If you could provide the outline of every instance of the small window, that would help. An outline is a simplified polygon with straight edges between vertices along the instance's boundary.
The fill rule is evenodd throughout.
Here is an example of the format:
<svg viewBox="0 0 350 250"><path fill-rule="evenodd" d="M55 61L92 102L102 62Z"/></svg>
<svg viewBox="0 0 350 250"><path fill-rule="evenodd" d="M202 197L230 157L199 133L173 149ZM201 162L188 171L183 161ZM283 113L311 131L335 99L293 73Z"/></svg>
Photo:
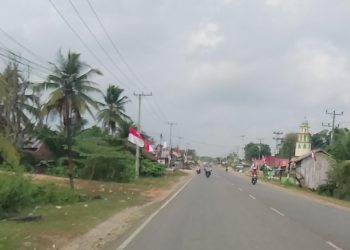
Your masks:
<svg viewBox="0 0 350 250"><path fill-rule="evenodd" d="M301 148L301 144L299 142L298 144L298 148Z"/></svg>
<svg viewBox="0 0 350 250"><path fill-rule="evenodd" d="M306 149L306 144L305 145L304 143L303 148Z"/></svg>

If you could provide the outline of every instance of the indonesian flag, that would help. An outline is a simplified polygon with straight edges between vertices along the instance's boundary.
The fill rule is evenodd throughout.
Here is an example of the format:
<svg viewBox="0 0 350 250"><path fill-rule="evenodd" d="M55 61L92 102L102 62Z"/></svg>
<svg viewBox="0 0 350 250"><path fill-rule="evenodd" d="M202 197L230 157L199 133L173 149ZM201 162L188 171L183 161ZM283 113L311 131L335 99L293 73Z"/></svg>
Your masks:
<svg viewBox="0 0 350 250"><path fill-rule="evenodd" d="M179 150L177 149L173 149L172 151L172 155L173 155L178 158L181 157L181 154Z"/></svg>
<svg viewBox="0 0 350 250"><path fill-rule="evenodd" d="M314 161L318 160L316 159L316 155L314 151L311 151L311 155Z"/></svg>
<svg viewBox="0 0 350 250"><path fill-rule="evenodd" d="M144 141L143 141L141 136L134 128L130 127L129 130L129 132L128 141L134 144L135 144L140 147L144 147Z"/></svg>
<svg viewBox="0 0 350 250"><path fill-rule="evenodd" d="M144 143L145 152L149 153L153 153L154 151L153 147L151 146L149 141L145 140Z"/></svg>

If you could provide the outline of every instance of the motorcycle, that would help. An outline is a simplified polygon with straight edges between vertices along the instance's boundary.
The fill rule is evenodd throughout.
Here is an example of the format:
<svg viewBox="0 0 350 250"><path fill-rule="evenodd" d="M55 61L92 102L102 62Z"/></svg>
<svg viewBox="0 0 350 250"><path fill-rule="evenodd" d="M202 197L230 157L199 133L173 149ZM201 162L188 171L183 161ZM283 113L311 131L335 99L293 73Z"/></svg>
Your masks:
<svg viewBox="0 0 350 250"><path fill-rule="evenodd" d="M200 174L201 173L201 169L199 168L197 169L196 170L197 174Z"/></svg>
<svg viewBox="0 0 350 250"><path fill-rule="evenodd" d="M210 170L206 170L205 173L206 177L209 178L211 174L211 171Z"/></svg>
<svg viewBox="0 0 350 250"><path fill-rule="evenodd" d="M257 175L253 175L252 178L252 180L251 181L254 186L257 182Z"/></svg>

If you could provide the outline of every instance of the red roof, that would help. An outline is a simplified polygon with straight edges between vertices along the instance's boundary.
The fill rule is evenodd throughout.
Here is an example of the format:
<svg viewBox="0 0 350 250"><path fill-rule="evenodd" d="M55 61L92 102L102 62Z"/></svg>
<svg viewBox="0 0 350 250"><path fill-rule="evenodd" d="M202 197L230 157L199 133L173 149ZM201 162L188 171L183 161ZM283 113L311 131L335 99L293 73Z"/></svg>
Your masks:
<svg viewBox="0 0 350 250"><path fill-rule="evenodd" d="M266 165L270 167L274 167L279 168L279 167L283 168L287 166L289 162L289 160L288 159L284 159L278 158L274 156L263 156L261 160L255 160L253 163L254 166L261 166Z"/></svg>

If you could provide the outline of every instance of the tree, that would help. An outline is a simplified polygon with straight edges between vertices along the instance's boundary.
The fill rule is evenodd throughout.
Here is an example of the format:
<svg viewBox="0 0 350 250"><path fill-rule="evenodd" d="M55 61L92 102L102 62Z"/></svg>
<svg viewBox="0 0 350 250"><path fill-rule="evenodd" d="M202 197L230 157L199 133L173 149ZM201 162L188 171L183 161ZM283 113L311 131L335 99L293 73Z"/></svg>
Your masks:
<svg viewBox="0 0 350 250"><path fill-rule="evenodd" d="M330 153L334 158L336 160L339 162L347 160L350 160L350 131L346 128L336 128L334 131L334 136L331 144L329 148Z"/></svg>
<svg viewBox="0 0 350 250"><path fill-rule="evenodd" d="M98 109L98 103L87 94L92 93L101 93L94 82L90 81L90 77L96 74L101 75L100 71L92 68L80 60L80 54L69 51L67 57L64 57L60 50L57 59L57 64L51 63L53 66L53 70L52 74L48 76L47 81L37 85L37 90L51 90L49 97L45 104L42 107L41 111L44 116L53 115L58 115L63 123L66 138L68 161L67 168L68 176L70 180L70 184L72 189L74 188L73 177L72 140L72 120L79 121L82 119L82 115L87 111L94 118L91 108Z"/></svg>
<svg viewBox="0 0 350 250"><path fill-rule="evenodd" d="M103 126L109 133L113 134L116 132L116 128L119 127L124 120L129 118L125 113L125 104L131 100L126 96L122 96L124 90L116 86L110 85L107 90L105 96L104 94L104 99L105 103L101 104L104 108L98 112L97 118L100 123L102 121Z"/></svg>
<svg viewBox="0 0 350 250"><path fill-rule="evenodd" d="M237 154L238 153L233 152L231 153L227 156L227 160L229 165L232 165L239 162L239 158Z"/></svg>
<svg viewBox="0 0 350 250"><path fill-rule="evenodd" d="M311 136L311 145L312 149L325 149L330 143L330 131L328 130L323 130Z"/></svg>
<svg viewBox="0 0 350 250"><path fill-rule="evenodd" d="M119 137L124 139L128 138L129 132L129 128L132 127L136 127L136 126L132 120L126 119L127 120L122 120L118 127L117 128L118 133Z"/></svg>
<svg viewBox="0 0 350 250"><path fill-rule="evenodd" d="M33 84L24 78L19 68L17 63L9 62L4 71L0 76L0 129L13 145L17 146L17 148L21 148L23 140L24 133L32 131L33 127L32 118L38 118L39 97L34 94L32 87Z"/></svg>
<svg viewBox="0 0 350 250"><path fill-rule="evenodd" d="M271 151L270 146L266 144L252 143L248 143L244 148L245 155L245 159L248 161L250 161L253 159L258 159L260 155L260 159L263 155L268 156L266 155L271 155Z"/></svg>
<svg viewBox="0 0 350 250"><path fill-rule="evenodd" d="M297 134L295 133L289 133L287 134L286 134L282 141L281 147L279 151L278 156L283 158L287 158L290 156L294 156L295 154L295 150L297 139Z"/></svg>

